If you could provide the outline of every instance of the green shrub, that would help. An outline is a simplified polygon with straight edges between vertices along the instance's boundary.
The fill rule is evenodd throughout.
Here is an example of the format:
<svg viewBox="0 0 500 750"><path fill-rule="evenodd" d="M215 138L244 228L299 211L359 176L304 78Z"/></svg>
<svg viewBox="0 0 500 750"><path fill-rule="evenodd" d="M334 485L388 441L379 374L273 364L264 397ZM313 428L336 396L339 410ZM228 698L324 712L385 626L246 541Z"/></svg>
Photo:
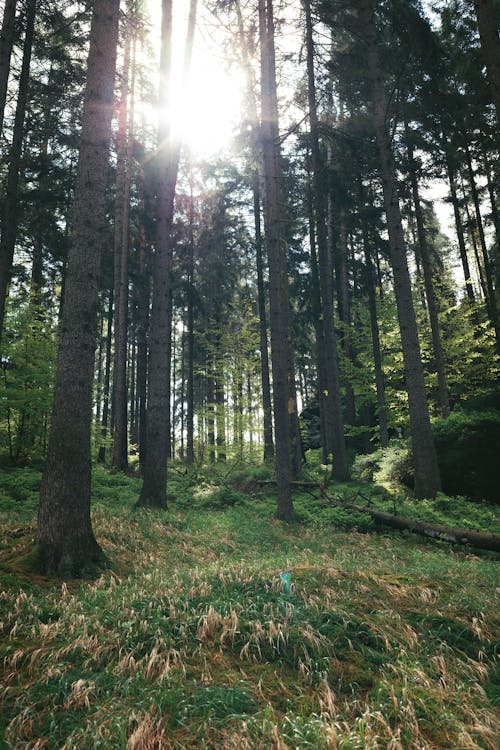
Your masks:
<svg viewBox="0 0 500 750"><path fill-rule="evenodd" d="M461 494L474 499L486 499L492 502L500 502L500 463L499 458L500 436L500 412L495 410L470 412L455 411L446 419L440 420L434 424L433 430L444 493L451 495Z"/></svg>
<svg viewBox="0 0 500 750"><path fill-rule="evenodd" d="M353 479L365 481L374 481L375 473L380 469L380 462L383 456L383 452L381 449L368 454L361 454L356 456L353 462L351 473Z"/></svg>
<svg viewBox="0 0 500 750"><path fill-rule="evenodd" d="M408 446L403 443L393 443L386 449L379 451L380 457L378 464L379 468L374 473L374 479L379 482L406 486L412 489L414 482L414 473L411 452Z"/></svg>

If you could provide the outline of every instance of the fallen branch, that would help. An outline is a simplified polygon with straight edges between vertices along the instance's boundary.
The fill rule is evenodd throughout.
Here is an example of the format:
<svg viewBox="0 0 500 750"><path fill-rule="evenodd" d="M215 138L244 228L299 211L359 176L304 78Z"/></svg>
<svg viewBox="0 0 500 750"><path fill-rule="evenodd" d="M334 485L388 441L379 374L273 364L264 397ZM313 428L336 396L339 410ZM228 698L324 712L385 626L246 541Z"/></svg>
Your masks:
<svg viewBox="0 0 500 750"><path fill-rule="evenodd" d="M322 498L337 506L360 513L368 514L377 523L393 528L410 532L455 544L464 545L468 544L480 549L485 549L500 552L500 535L486 532L475 531L470 529L451 527L441 524L412 519L378 510L365 506L359 506L354 503L344 501L337 498L333 498L326 494L326 487L322 483L293 481L291 485L302 487L315 487L320 490ZM273 480L259 482L259 484L276 484Z"/></svg>
<svg viewBox="0 0 500 750"><path fill-rule="evenodd" d="M455 544L469 544L478 548L496 551L500 551L500 535L463 528L450 527L446 525L411 519L403 516L398 516L382 511L333 498L324 496L333 504L356 512L368 514L378 523L398 529L403 530Z"/></svg>

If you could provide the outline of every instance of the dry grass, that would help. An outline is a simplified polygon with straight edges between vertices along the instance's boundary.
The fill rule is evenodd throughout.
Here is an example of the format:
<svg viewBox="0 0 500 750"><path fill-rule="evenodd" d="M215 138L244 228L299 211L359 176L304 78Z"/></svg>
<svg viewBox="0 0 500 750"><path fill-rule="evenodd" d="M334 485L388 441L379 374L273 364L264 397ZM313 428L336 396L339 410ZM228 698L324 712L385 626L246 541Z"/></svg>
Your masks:
<svg viewBox="0 0 500 750"><path fill-rule="evenodd" d="M272 505L262 498L220 512L176 504L166 515L134 514L123 503L113 512L98 505L93 517L97 535L115 567L93 582L51 582L31 574L19 563L34 531L32 524L6 523L2 530L0 620L2 672L0 746L17 750L82 748L260 750L296 748L362 750L496 750L500 727L498 720L498 671L495 662L499 631L497 562L491 557L452 552L444 545L403 538L280 524L272 519ZM284 596L279 572L292 571L292 592Z"/></svg>

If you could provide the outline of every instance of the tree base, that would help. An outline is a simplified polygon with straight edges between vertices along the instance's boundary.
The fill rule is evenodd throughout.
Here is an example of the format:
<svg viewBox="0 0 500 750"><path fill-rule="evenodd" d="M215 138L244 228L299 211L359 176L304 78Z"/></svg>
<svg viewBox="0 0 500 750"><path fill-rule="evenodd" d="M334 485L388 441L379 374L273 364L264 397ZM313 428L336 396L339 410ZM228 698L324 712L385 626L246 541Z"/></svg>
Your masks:
<svg viewBox="0 0 500 750"><path fill-rule="evenodd" d="M38 570L42 575L67 579L73 579L77 578L92 579L98 576L109 564L106 555L93 537L84 543L80 540L77 548L64 545L59 545L44 543L39 543L35 549L38 557Z"/></svg>

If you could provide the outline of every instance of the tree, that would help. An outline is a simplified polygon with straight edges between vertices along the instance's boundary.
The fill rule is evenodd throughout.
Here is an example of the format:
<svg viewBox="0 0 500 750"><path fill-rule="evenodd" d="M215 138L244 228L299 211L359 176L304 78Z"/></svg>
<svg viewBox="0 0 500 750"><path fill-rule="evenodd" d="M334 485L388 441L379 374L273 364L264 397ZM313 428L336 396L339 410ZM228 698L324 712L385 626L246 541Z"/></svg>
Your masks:
<svg viewBox="0 0 500 750"><path fill-rule="evenodd" d="M36 0L28 0L26 16L26 24L23 54L11 149L9 157L9 165L7 178L6 197L4 202L1 229L0 252L0 338L2 333L8 285L13 260L17 229L18 190L20 167L24 134L24 124L28 98L31 58L34 32L36 9Z"/></svg>
<svg viewBox="0 0 500 750"><path fill-rule="evenodd" d="M17 0L6 0L4 10L0 35L0 135L2 132L9 74L10 70L10 62L14 36L16 8Z"/></svg>
<svg viewBox="0 0 500 750"><path fill-rule="evenodd" d="M73 208L72 234L67 268L56 375L54 402L46 465L41 485L37 535L41 568L44 573L75 576L83 575L104 561L104 555L95 538L90 519L92 389L94 377L94 358L97 328L98 293L104 217L104 206L107 176L118 34L119 0L95 0L91 24L80 150Z"/></svg>
<svg viewBox="0 0 500 750"><path fill-rule="evenodd" d="M500 126L500 41L498 29L500 21L500 16L498 10L498 4L491 0L474 0L474 6L476 14L483 53L486 64L492 99L495 105L498 125Z"/></svg>
<svg viewBox="0 0 500 750"><path fill-rule="evenodd" d="M321 304L320 320L324 347L324 367L326 375L326 391L322 400L327 440L331 444L332 462L332 476L340 482L349 479L349 473L343 427L341 399L340 394L340 374L333 310L332 270L327 238L325 179L325 172L320 153L319 134L319 125L317 112L313 46L313 34L310 4L309 0L302 0L305 10L309 116L314 203L317 252L318 250L319 281Z"/></svg>
<svg viewBox="0 0 500 750"><path fill-rule="evenodd" d="M259 27L261 62L261 130L263 170L265 189L265 232L269 269L271 355L273 382L273 395L277 491L277 513L280 518L290 520L294 515L290 486L291 477L290 426L289 408L294 409L290 378L290 342L289 307L283 214L283 201L281 181L278 116L274 46L274 21L272 0L259 0Z"/></svg>
<svg viewBox="0 0 500 750"><path fill-rule="evenodd" d="M439 468L432 436L421 355L411 289L396 180L394 157L392 152L387 120L388 104L380 62L374 5L373 0L362 0L360 7L360 19L365 48L368 73L371 84L373 122L377 141L391 256L391 261L403 352L406 385L408 397L410 425L415 471L415 492L419 498L434 497L440 488Z"/></svg>
<svg viewBox="0 0 500 750"><path fill-rule="evenodd" d="M172 230L175 194L180 154L180 144L171 142L168 117L171 62L172 25L172 0L162 0L162 23L159 96L160 114L158 131L157 180L157 234L153 265L153 290L150 331L150 356L149 379L146 425L146 452L143 483L137 506L166 507L166 474L169 439L169 422L168 418L170 395L169 370L169 360L171 325L170 306L171 302ZM184 59L183 78L185 84L188 74L195 28L197 1L191 0Z"/></svg>

